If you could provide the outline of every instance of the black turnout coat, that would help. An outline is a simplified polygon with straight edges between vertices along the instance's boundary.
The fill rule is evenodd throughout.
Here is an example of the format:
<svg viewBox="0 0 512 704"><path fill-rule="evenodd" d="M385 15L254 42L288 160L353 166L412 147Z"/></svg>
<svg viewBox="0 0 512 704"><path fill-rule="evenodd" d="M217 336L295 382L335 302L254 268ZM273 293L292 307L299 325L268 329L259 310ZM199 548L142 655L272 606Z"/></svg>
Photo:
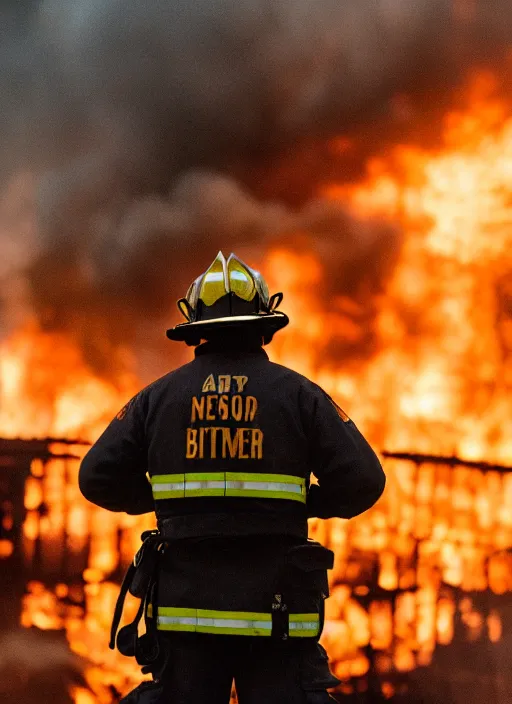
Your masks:
<svg viewBox="0 0 512 704"><path fill-rule="evenodd" d="M80 490L88 500L108 510L139 514L155 511L159 528L170 541L160 581L160 602L174 606L255 611L268 610L271 591L286 552L307 539L307 517L354 517L371 507L384 491L385 479L379 460L356 426L320 387L295 371L271 362L262 347L229 351L207 342L197 348L194 360L147 386L126 405L85 456L79 472ZM264 492L238 491L246 479L263 480ZM295 483L295 500L280 492L288 480ZM183 486L191 479L196 490L187 493ZM311 472L319 484L310 484ZM218 487L214 490L202 491L203 486ZM153 497L151 479L157 492Z"/></svg>

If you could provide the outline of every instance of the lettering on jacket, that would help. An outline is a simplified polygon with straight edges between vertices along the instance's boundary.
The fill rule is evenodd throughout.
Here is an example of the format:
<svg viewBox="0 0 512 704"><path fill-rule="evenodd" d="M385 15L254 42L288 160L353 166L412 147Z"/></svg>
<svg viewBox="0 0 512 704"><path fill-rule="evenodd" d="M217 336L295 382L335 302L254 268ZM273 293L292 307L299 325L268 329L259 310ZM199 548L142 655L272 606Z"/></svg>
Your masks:
<svg viewBox="0 0 512 704"><path fill-rule="evenodd" d="M263 456L263 431L255 424L258 408L257 397L243 393L248 381L248 376L232 375L209 375L203 384L201 395L192 396L190 425L187 429L186 442L186 459L246 459L261 460Z"/></svg>

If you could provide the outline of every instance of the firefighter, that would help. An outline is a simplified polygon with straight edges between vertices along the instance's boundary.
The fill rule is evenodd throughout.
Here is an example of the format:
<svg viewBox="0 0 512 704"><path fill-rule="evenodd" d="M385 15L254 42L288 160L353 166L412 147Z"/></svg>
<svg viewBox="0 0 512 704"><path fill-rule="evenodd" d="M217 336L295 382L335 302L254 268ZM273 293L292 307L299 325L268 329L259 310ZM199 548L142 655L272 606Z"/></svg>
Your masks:
<svg viewBox="0 0 512 704"><path fill-rule="evenodd" d="M170 702L174 704L228 704L234 680L240 704L319 704L332 700L326 690L339 682L330 672L326 653L318 643L323 623L323 603L328 594L327 571L333 564L333 552L308 539L307 518L353 517L372 507L383 491L386 479L376 455L351 420L319 386L286 367L271 362L263 348L290 321L278 308L283 294L270 295L262 276L232 254L227 260L220 252L210 268L195 280L178 306L187 321L167 331L168 338L195 346L195 359L147 386L124 407L83 459L79 475L80 489L88 500L110 511L140 514L155 511L158 530L145 534L143 546L122 589L123 596L128 589L142 599L138 617L146 619L146 634L139 637L136 622L122 628L117 637L117 645L126 655L134 655L159 681L158 690L144 683L127 701ZM120 605L114 620L112 647L120 616ZM319 483L310 483L311 472Z"/></svg>

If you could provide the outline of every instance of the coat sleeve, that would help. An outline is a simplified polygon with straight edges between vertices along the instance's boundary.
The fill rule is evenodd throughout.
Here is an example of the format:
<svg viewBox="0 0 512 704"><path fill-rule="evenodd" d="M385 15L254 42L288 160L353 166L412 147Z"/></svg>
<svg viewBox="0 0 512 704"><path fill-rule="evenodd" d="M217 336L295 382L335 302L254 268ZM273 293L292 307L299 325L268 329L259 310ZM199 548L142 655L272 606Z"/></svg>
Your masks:
<svg viewBox="0 0 512 704"><path fill-rule="evenodd" d="M306 396L301 405L307 409L306 414L312 472L318 480L318 485L310 485L307 502L308 516L313 517L328 518L335 517L350 518L362 513L368 509L380 498L385 486L385 476L380 462L375 453L356 426L326 393L315 385L306 390Z"/></svg>
<svg viewBox="0 0 512 704"><path fill-rule="evenodd" d="M120 412L84 457L79 470L79 486L84 497L94 504L111 511L133 514L143 514L154 510L151 486L147 478L147 453L144 429L145 407L144 392L139 392Z"/></svg>

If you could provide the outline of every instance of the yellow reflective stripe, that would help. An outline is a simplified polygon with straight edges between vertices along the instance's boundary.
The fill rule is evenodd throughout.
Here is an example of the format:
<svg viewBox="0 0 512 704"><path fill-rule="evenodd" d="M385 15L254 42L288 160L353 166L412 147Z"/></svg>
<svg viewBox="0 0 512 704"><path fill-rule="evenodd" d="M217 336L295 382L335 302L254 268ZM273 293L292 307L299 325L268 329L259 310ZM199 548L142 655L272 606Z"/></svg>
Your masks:
<svg viewBox="0 0 512 704"><path fill-rule="evenodd" d="M193 473L170 474L160 475L153 475L151 478L151 484L175 482L196 481L245 481L276 482L295 485L305 486L305 478L291 475L259 473L225 472L204 472L198 473Z"/></svg>
<svg viewBox="0 0 512 704"><path fill-rule="evenodd" d="M290 484L297 484L300 486L305 486L305 478L288 475L276 474L254 473L226 472L225 475L227 481L247 481L270 482L276 482Z"/></svg>
<svg viewBox="0 0 512 704"><path fill-rule="evenodd" d="M164 499L181 498L184 496L185 484L185 474L168 474L166 475L155 475L151 477L151 480L153 495L155 499Z"/></svg>
<svg viewBox="0 0 512 704"><path fill-rule="evenodd" d="M303 613L301 614L290 614L290 621L293 617L293 622L309 622L313 621L317 623L319 622L319 613Z"/></svg>
<svg viewBox="0 0 512 704"><path fill-rule="evenodd" d="M163 630L236 635L270 636L272 631L272 617L270 613L252 612L224 611L168 607L158 607L158 629ZM289 637L314 637L318 635L319 629L319 616L316 612L312 614L289 614Z"/></svg>
<svg viewBox="0 0 512 704"><path fill-rule="evenodd" d="M226 489L226 496L231 497L261 498L272 499L285 499L298 501L305 504L305 498L302 494L298 494L289 492L280 492L261 490L239 489Z"/></svg>
<svg viewBox="0 0 512 704"><path fill-rule="evenodd" d="M151 483L152 485L161 483L180 482L184 483L185 479L185 474L184 473L180 474L153 475L151 478Z"/></svg>
<svg viewBox="0 0 512 704"><path fill-rule="evenodd" d="M191 623L187 623L187 618L177 617L159 617L157 626L158 630L189 632L196 632L197 630L196 619L188 619Z"/></svg>
<svg viewBox="0 0 512 704"><path fill-rule="evenodd" d="M253 619L215 618L204 618L198 617L197 622L197 632L210 633L222 633L260 635L271 635L272 629L272 621Z"/></svg>
<svg viewBox="0 0 512 704"><path fill-rule="evenodd" d="M164 491L166 490L157 491L153 490L153 496L155 500L170 499L180 498L184 498L184 490L178 490Z"/></svg>
<svg viewBox="0 0 512 704"><path fill-rule="evenodd" d="M197 613L197 609L193 608L166 607L165 607L158 606L158 615L168 616L187 617L196 617Z"/></svg>
<svg viewBox="0 0 512 704"><path fill-rule="evenodd" d="M316 637L319 633L320 623L319 614L290 614L289 619L289 637Z"/></svg>
<svg viewBox="0 0 512 704"><path fill-rule="evenodd" d="M158 608L158 629L163 630L190 631L205 633L211 633L241 635L270 636L272 628L272 619L271 614L255 612L238 612L192 609L186 609L163 607Z"/></svg>
<svg viewBox="0 0 512 704"><path fill-rule="evenodd" d="M190 496L223 496L225 492L225 484L224 473L221 472L217 473L193 473L169 475L155 475L151 478L153 493L155 499L177 498L182 498Z"/></svg>
<svg viewBox="0 0 512 704"><path fill-rule="evenodd" d="M225 497L225 489L215 488L201 488L199 489L187 489L185 496L185 498L204 497L216 497L214 496Z"/></svg>
<svg viewBox="0 0 512 704"><path fill-rule="evenodd" d="M185 497L214 496L225 496L225 483L223 475L220 474L221 479L208 480L190 479L191 475L186 475L185 488Z"/></svg>
<svg viewBox="0 0 512 704"><path fill-rule="evenodd" d="M151 480L154 499L183 498L205 496L221 496L294 500L305 503L306 499L306 482L305 478L287 475L229 472L195 473L160 475L152 475Z"/></svg>
<svg viewBox="0 0 512 704"><path fill-rule="evenodd" d="M300 630L289 630L289 638L304 637L309 637L307 638L317 637L319 632L319 627L317 624L313 630L308 630L304 629Z"/></svg>
<svg viewBox="0 0 512 704"><path fill-rule="evenodd" d="M248 612L228 611L206 610L198 609L197 612L198 617L205 618L221 618L232 619L255 620L263 620L271 622L272 621L272 617L270 613L260 612Z"/></svg>
<svg viewBox="0 0 512 704"><path fill-rule="evenodd" d="M188 608L158 607L157 628L160 630L184 631L191 632L195 632L197 627L197 609Z"/></svg>
<svg viewBox="0 0 512 704"><path fill-rule="evenodd" d="M203 472L201 473L188 473L184 474L186 482L199 481L225 481L225 472Z"/></svg>
<svg viewBox="0 0 512 704"><path fill-rule="evenodd" d="M167 616L193 617L210 618L223 618L253 620L265 620L271 622L273 616L269 613L261 612L225 611L175 607L166 607L158 606L158 615Z"/></svg>
<svg viewBox="0 0 512 704"><path fill-rule="evenodd" d="M226 481L226 489L247 490L253 490L271 492L276 492L298 494L302 494L301 488L298 484L293 485L276 482L246 481Z"/></svg>
<svg viewBox="0 0 512 704"><path fill-rule="evenodd" d="M226 472L226 496L235 497L281 499L295 500L303 503L306 501L305 482L305 478L279 474Z"/></svg>

